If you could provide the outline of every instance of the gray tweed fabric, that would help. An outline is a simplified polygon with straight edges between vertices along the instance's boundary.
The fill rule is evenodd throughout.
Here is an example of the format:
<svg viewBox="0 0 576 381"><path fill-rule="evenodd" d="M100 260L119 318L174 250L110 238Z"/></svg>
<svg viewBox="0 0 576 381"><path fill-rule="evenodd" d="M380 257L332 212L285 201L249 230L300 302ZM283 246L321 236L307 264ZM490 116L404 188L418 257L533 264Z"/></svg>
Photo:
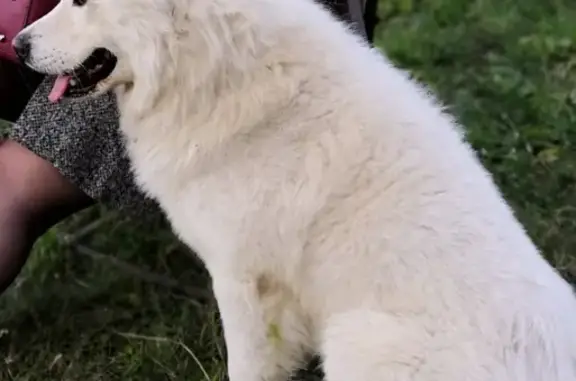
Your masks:
<svg viewBox="0 0 576 381"><path fill-rule="evenodd" d="M147 213L156 208L156 204L142 195L134 184L128 160L125 154L123 140L118 127L118 115L114 96L109 94L96 98L68 99L54 105L48 101L48 95L54 81L54 77L47 77L40 85L12 130L11 137L38 155L49 161L68 179L95 200L117 207L126 207L130 210Z"/></svg>
<svg viewBox="0 0 576 381"><path fill-rule="evenodd" d="M67 100L57 104L51 104L48 100L48 95L54 79L48 76L39 87L12 131L12 138L33 152L52 163L67 178L95 200L134 212L147 214L157 211L156 203L144 197L135 186L125 153L123 141L118 128L116 103L112 95L107 95L97 98L74 100ZM347 0L320 0L343 18L348 19Z"/></svg>

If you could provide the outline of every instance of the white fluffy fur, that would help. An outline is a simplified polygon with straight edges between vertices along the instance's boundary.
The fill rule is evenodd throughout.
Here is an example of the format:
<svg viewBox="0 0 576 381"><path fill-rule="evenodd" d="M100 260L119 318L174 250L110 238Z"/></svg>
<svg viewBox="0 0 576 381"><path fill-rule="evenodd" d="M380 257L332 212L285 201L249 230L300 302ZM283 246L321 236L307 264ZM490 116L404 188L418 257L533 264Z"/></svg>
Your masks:
<svg viewBox="0 0 576 381"><path fill-rule="evenodd" d="M280 381L301 362L306 352L320 352L329 381L576 381L576 303L571 289L541 256L460 133L459 128L426 91L310 0L89 0L85 6L73 6L71 0L64 0L51 13L23 31L31 37L30 67L53 74L77 66L93 48L104 46L118 55L120 66L100 88L117 90L121 112L121 126L140 186L160 202L181 239L197 251L211 273L224 325L231 381Z"/></svg>

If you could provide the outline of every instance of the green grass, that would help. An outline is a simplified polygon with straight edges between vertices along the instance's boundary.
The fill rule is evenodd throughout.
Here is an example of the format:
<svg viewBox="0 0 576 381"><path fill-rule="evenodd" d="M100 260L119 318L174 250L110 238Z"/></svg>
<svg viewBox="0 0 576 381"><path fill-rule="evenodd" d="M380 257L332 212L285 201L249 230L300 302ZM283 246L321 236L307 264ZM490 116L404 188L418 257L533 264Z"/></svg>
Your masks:
<svg viewBox="0 0 576 381"><path fill-rule="evenodd" d="M529 232L551 262L569 279L576 275L576 25L576 4L571 0L383 0L377 40L395 62L412 71L415 77L429 85L465 126L469 137ZM220 379L223 373L222 358L223 347L214 304L201 302L183 291L145 280L106 260L82 254L58 238L63 234L76 231L91 221L107 217L108 210L96 208L66 222L46 235L38 244L24 272L15 285L0 301L0 380L191 380ZM79 244L189 286L207 286L206 274L189 253L176 243L161 223L135 225L133 221L114 217L80 240Z"/></svg>
<svg viewBox="0 0 576 381"><path fill-rule="evenodd" d="M10 127L9 123L4 121L5 120L0 119L0 138L6 137L4 136L7 135L9 131L9 127Z"/></svg>

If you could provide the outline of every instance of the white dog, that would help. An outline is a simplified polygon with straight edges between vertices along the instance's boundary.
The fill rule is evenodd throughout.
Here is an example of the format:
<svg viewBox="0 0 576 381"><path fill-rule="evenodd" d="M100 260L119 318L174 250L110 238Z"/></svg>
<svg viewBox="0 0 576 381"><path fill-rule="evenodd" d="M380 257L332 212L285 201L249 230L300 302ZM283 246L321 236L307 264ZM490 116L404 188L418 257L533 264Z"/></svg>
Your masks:
<svg viewBox="0 0 576 381"><path fill-rule="evenodd" d="M180 237L200 254L211 274L222 317L228 351L228 371L232 381L283 381L309 351L321 353L329 381L576 381L576 303L571 288L540 255L456 126L427 92L311 0L63 0L50 14L22 31L15 43L19 54L33 70L60 75L51 96L56 102L64 95L83 95L114 88L118 94L122 128L139 185L160 202Z"/></svg>

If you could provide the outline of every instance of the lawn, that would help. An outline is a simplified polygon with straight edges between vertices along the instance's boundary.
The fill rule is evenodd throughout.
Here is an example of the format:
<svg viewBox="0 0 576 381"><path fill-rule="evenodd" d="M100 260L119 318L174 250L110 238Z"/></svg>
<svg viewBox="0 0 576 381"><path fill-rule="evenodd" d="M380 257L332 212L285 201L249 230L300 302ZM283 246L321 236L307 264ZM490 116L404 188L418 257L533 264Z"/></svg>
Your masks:
<svg viewBox="0 0 576 381"><path fill-rule="evenodd" d="M382 0L381 23L376 33L377 43L394 60L432 88L466 128L468 136L528 231L550 261L569 279L576 278L576 25L576 3L571 0ZM223 347L215 305L206 294L207 276L193 257L174 240L161 221L137 223L99 206L66 221L39 241L25 270L12 289L0 299L0 380L125 380L219 380L223 374Z"/></svg>

